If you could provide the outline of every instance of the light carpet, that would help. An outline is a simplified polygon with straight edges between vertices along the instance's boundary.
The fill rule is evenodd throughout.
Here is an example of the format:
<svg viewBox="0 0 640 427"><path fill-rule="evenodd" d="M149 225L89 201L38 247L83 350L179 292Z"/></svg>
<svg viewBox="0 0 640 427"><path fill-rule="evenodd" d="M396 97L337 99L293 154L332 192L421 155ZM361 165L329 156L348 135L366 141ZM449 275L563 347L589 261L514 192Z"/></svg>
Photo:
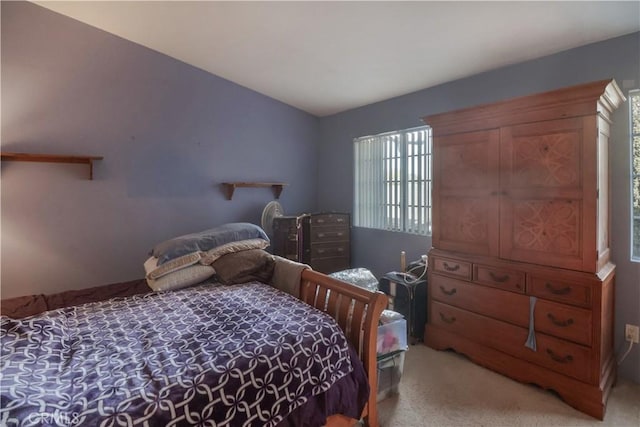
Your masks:
<svg viewBox="0 0 640 427"><path fill-rule="evenodd" d="M449 351L435 351L421 344L410 347L405 356L404 370L399 388L399 393L379 402L379 419L382 427L459 426L479 426L496 427L505 426L584 427L591 426L640 427L640 385L619 379L610 396L604 420L600 421L574 409L565 403L555 394L535 386L517 382L473 363L463 356Z"/></svg>

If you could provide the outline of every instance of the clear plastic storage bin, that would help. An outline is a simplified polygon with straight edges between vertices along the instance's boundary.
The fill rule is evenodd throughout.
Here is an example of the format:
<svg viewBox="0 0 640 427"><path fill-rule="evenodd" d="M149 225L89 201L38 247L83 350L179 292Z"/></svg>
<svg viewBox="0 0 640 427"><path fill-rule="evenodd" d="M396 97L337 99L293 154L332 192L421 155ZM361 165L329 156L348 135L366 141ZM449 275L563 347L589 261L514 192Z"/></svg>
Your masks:
<svg viewBox="0 0 640 427"><path fill-rule="evenodd" d="M399 393L399 384L402 376L405 356L405 351L400 351L398 353L379 359L377 368L378 374L378 382L377 401L380 401L392 395Z"/></svg>
<svg viewBox="0 0 640 427"><path fill-rule="evenodd" d="M403 318L399 318L393 320L388 323L384 324L378 326L376 347L378 359L379 359L390 353L406 350L408 346L407 343L407 321Z"/></svg>
<svg viewBox="0 0 640 427"><path fill-rule="evenodd" d="M361 287L373 291L378 291L378 279L373 275L371 271L365 268L352 268L354 269L343 270L329 274L329 276Z"/></svg>

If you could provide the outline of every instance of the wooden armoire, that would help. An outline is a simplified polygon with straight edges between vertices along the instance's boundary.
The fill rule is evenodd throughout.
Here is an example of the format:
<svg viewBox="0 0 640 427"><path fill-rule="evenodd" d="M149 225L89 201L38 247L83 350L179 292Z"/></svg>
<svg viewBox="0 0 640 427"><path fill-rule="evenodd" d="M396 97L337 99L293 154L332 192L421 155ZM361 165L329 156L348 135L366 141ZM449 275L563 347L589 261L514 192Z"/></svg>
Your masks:
<svg viewBox="0 0 640 427"><path fill-rule="evenodd" d="M612 111L625 100L615 81L606 80L423 118L433 131L433 247L429 253L429 278L428 319L425 329L425 344L436 349L454 349L479 364L518 380L554 390L570 405L599 419L603 418L609 392L615 380L616 368L613 346L615 266L610 262L610 195L608 150Z"/></svg>

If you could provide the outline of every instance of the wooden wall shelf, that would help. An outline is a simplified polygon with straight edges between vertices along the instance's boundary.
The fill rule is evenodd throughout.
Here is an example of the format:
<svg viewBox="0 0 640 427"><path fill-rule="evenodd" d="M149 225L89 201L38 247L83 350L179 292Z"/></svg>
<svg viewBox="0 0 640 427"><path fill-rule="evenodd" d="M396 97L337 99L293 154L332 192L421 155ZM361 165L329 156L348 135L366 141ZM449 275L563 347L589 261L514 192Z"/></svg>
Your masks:
<svg viewBox="0 0 640 427"><path fill-rule="evenodd" d="M227 199L230 200L232 199L235 189L239 187L269 187L273 188L274 194L276 199L278 199L283 189L283 187L287 185L286 183L272 182L224 182L222 184L226 191Z"/></svg>
<svg viewBox="0 0 640 427"><path fill-rule="evenodd" d="M102 160L103 156L84 156L64 155L46 154L24 153L17 153L1 152L1 161L13 161L36 162L58 163L87 164L89 167L89 179L93 180L93 162L97 160Z"/></svg>

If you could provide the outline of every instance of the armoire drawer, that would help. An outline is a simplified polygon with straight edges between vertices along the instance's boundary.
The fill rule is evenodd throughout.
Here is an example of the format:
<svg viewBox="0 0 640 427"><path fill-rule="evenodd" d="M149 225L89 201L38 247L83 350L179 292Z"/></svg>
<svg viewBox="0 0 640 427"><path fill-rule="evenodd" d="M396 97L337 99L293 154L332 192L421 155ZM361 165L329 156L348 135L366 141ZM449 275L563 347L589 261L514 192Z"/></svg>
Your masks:
<svg viewBox="0 0 640 427"><path fill-rule="evenodd" d="M495 267L474 264L473 269L473 281L485 285L520 293L525 293L525 273L512 270L507 270Z"/></svg>
<svg viewBox="0 0 640 427"><path fill-rule="evenodd" d="M448 258L434 257L433 263L433 267L435 272L457 277L462 279L471 280L472 267L471 263Z"/></svg>
<svg viewBox="0 0 640 427"><path fill-rule="evenodd" d="M429 284L430 300L438 301L490 317L503 320L524 327L528 327L529 319L529 297L519 294L500 290L432 273Z"/></svg>
<svg viewBox="0 0 640 427"><path fill-rule="evenodd" d="M586 382L590 382L590 348L549 336L539 332L535 334L537 345L537 351L532 350L524 345L528 336L528 329L480 315L458 308L433 301L432 308L429 314L431 324L456 334L460 335L484 345L577 379Z"/></svg>
<svg viewBox="0 0 640 427"><path fill-rule="evenodd" d="M588 310L539 299L536 301L534 322L535 330L541 332L582 344L590 346L592 342L592 312Z"/></svg>
<svg viewBox="0 0 640 427"><path fill-rule="evenodd" d="M524 295L483 286L439 275L433 273L429 288L430 300L437 301L519 326L528 328L530 319L530 297ZM534 308L534 323L536 331L572 341L579 344L590 345L592 341L592 313L588 310L538 299Z"/></svg>
<svg viewBox="0 0 640 427"><path fill-rule="evenodd" d="M591 295L591 287L589 286L532 275L530 278L528 293L543 298L584 307L591 307L592 302Z"/></svg>

